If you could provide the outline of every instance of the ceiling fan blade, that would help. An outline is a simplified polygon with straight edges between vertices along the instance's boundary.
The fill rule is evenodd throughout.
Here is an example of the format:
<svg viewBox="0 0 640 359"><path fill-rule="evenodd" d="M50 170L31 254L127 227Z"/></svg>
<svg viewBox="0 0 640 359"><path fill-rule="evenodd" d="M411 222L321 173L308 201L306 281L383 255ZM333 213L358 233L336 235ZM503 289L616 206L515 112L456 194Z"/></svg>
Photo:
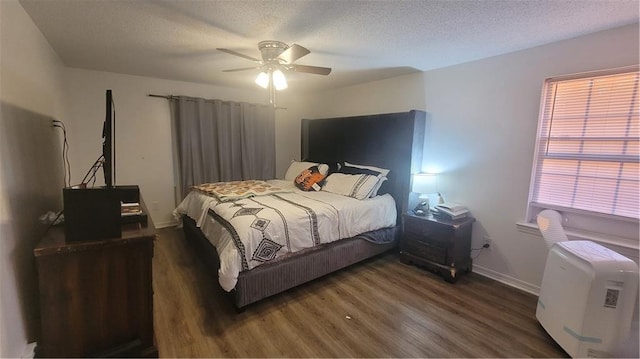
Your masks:
<svg viewBox="0 0 640 359"><path fill-rule="evenodd" d="M217 48L217 50L228 53L229 54L245 58L246 59L259 63L260 61L259 59L240 53L235 51L223 48Z"/></svg>
<svg viewBox="0 0 640 359"><path fill-rule="evenodd" d="M297 44L293 44L279 55L278 58L284 61L285 63L290 64L302 57L310 53L311 52L307 49Z"/></svg>
<svg viewBox="0 0 640 359"><path fill-rule="evenodd" d="M250 70L258 69L261 67L257 67L253 66L255 67L250 67L238 68L222 70L222 72L234 72Z"/></svg>
<svg viewBox="0 0 640 359"><path fill-rule="evenodd" d="M301 65L290 65L293 70L297 72L309 73L313 74L324 75L328 75L333 70L330 68L313 66Z"/></svg>

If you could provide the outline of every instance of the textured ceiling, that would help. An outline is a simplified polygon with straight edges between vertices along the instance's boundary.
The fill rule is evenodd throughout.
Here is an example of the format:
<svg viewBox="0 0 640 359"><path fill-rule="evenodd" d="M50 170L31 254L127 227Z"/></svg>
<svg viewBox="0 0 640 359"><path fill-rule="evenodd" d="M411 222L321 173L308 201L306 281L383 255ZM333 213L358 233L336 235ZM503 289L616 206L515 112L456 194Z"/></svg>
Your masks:
<svg viewBox="0 0 640 359"><path fill-rule="evenodd" d="M412 72L438 68L519 50L639 21L639 0L601 0L409 1L360 1L338 0L310 1L168 1L124 0L120 1L84 0L21 0L20 2L60 57L66 66L226 86L253 88L256 71L222 73L223 69L252 66L251 61L214 50L219 47L231 49L258 58L257 43L262 40L276 40L300 44L312 52L299 60L299 64L331 67L334 71L328 76L287 72L290 88L301 91L327 89L382 79Z"/></svg>

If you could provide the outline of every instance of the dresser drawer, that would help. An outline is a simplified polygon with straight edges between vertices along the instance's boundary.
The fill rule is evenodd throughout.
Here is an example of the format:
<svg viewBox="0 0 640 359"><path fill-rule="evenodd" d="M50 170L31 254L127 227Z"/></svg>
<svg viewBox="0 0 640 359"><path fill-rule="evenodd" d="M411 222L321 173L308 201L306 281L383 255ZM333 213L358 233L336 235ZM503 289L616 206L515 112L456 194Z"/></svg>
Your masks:
<svg viewBox="0 0 640 359"><path fill-rule="evenodd" d="M447 250L445 246L441 246L442 243L434 242L428 243L416 240L413 236L407 235L403 240L401 246L401 251L406 252L406 253L423 259L428 260L441 264L446 264L446 258Z"/></svg>

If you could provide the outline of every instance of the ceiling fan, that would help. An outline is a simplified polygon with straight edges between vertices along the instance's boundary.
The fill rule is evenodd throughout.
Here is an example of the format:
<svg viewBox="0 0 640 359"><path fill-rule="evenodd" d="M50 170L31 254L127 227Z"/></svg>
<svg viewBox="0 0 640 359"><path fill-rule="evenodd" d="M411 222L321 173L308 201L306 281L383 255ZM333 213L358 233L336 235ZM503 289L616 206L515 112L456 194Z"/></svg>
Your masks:
<svg viewBox="0 0 640 359"><path fill-rule="evenodd" d="M217 50L253 61L258 65L255 66L223 70L223 72L233 72L257 69L261 71L256 79L256 83L263 88L270 88L272 94L274 90L282 90L287 88L287 83L283 71L291 71L322 75L327 75L331 72L332 68L294 64L294 62L310 53L308 49L296 44L290 46L282 42L270 40L259 42L258 47L262 59L257 58L237 52L233 50L222 48L217 48ZM273 94L270 101L273 103Z"/></svg>

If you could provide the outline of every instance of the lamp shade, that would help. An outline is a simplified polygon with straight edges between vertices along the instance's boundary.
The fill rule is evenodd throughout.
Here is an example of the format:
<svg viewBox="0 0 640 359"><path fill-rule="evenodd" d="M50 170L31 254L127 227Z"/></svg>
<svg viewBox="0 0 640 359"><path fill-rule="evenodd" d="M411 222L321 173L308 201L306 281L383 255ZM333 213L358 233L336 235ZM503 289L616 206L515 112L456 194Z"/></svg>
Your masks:
<svg viewBox="0 0 640 359"><path fill-rule="evenodd" d="M260 72L260 73L256 79L255 81L256 83L257 84L263 88L267 88L269 84L269 76L268 74L264 72Z"/></svg>
<svg viewBox="0 0 640 359"><path fill-rule="evenodd" d="M276 90L283 90L287 88L288 87L286 79L283 73L279 70L275 70L272 74L273 78L273 82Z"/></svg>
<svg viewBox="0 0 640 359"><path fill-rule="evenodd" d="M434 193L438 191L436 187L436 173L430 173L422 172L413 175L413 182L412 191L425 194Z"/></svg>

